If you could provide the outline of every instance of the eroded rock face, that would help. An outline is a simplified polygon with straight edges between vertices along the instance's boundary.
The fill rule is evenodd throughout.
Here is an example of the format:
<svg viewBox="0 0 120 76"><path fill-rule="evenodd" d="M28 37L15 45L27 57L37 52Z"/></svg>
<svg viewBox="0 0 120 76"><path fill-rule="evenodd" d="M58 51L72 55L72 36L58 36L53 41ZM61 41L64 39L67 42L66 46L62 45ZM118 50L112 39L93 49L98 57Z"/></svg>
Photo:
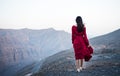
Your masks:
<svg viewBox="0 0 120 76"><path fill-rule="evenodd" d="M0 70L5 67L11 65L18 64L25 61L29 63L29 61L39 60L43 58L47 57L61 51L62 50L68 49L72 47L71 40L71 36L70 34L63 31L57 31L51 28L50 29L36 30L25 29L17 30L5 29L7 30L3 29L0 29L0 68L1 68Z"/></svg>

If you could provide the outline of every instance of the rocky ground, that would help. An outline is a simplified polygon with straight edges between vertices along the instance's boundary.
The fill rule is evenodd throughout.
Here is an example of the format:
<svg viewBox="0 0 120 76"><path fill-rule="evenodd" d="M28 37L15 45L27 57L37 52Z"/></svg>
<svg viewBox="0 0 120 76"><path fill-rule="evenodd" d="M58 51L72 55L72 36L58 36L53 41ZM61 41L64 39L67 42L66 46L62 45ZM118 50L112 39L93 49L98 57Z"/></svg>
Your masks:
<svg viewBox="0 0 120 76"><path fill-rule="evenodd" d="M98 54L94 54L92 58L89 62L85 62L84 65L86 68L80 72L79 73L76 71L75 64L74 53L72 51L68 50L67 50L49 57L45 60L40 70L38 70L40 71L36 73L31 76L120 76L120 52L114 53L110 52Z"/></svg>

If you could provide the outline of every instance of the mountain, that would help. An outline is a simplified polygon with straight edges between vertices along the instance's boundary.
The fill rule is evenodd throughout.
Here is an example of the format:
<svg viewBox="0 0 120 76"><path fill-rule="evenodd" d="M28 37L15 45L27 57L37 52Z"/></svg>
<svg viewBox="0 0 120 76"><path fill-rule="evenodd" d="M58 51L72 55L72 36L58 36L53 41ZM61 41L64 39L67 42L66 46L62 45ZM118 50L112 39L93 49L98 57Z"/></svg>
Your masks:
<svg viewBox="0 0 120 76"><path fill-rule="evenodd" d="M113 52L112 50L116 50L117 51L113 51L116 52L120 49L120 29L116 30L108 34L107 34L100 36L90 39L90 43L92 44L93 47L94 45L95 53L100 52L105 52L103 51L102 50L102 49L106 50L106 52L108 52L112 51ZM107 51L108 49L109 51Z"/></svg>
<svg viewBox="0 0 120 76"><path fill-rule="evenodd" d="M120 72L120 47L119 48L120 42L120 29L117 30L105 35L100 36L90 39L90 43L93 47L94 49L94 53L92 58L89 63L85 62L86 67L87 65L86 69L79 73L76 72L75 65L75 61L74 56L73 49L69 49L72 47L71 40L71 36L70 34L63 31L58 31L51 28L49 29L38 30L24 29L19 30L7 29L0 29L0 76L14 76L15 73L17 73L16 76L30 76L32 73L33 75L32 76L80 76L94 76L119 76ZM35 71L36 71L37 68L37 73L32 72Z"/></svg>
<svg viewBox="0 0 120 76"><path fill-rule="evenodd" d="M50 28L48 29L37 30L27 29L14 30L12 29L0 29L0 76L2 72L2 76L5 74L5 76L9 75L10 73L15 72L21 68L25 67L26 65L30 64L35 61L38 61L47 57L54 54L66 49L68 49L72 47L71 41L70 37L72 36L68 33L63 31L59 31L52 29L54 28Z"/></svg>
<svg viewBox="0 0 120 76"><path fill-rule="evenodd" d="M120 46L119 48L120 44L120 29L119 29L115 31L105 35L100 36L90 39L90 43L94 48L94 53L92 59L88 62L84 62L84 66L87 67L82 71L80 73L76 72L75 61L73 50L73 49L64 50L64 51L58 53L51 56L47 57L43 63L43 64L40 70L39 71L39 72L33 74L32 76L119 76L120 74Z"/></svg>

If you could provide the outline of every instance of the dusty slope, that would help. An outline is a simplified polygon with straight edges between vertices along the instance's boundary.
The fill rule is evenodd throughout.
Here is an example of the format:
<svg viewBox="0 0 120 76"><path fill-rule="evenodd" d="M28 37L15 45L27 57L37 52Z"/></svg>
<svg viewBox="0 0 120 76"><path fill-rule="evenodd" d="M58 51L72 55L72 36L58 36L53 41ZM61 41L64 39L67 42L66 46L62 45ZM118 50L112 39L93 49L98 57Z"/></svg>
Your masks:
<svg viewBox="0 0 120 76"><path fill-rule="evenodd" d="M70 50L66 50L68 51L64 51L48 58L46 60L43 64L42 68L41 69L38 73L37 73L32 76L119 76L120 74L120 52L118 53L113 53L115 54L110 53L106 53L97 55L94 55L92 59L88 62L85 63L86 69L80 72L81 73L76 72L75 66L74 61L75 63L73 52Z"/></svg>

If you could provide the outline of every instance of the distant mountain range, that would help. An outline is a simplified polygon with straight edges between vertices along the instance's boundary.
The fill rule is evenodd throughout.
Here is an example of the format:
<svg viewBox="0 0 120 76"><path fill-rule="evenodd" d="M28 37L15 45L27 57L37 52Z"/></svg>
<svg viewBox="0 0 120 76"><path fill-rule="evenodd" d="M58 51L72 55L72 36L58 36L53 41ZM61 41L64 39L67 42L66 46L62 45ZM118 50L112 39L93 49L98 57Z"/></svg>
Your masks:
<svg viewBox="0 0 120 76"><path fill-rule="evenodd" d="M15 30L11 29L0 29L0 73L4 73L2 72L8 70L8 67L11 67L14 68L9 70L16 70L25 66L37 60L40 60L45 58L49 56L59 52L66 49L72 48L71 39L71 35L68 33L64 31L59 31L52 29L54 28L51 28L47 29L38 30L26 29Z"/></svg>

